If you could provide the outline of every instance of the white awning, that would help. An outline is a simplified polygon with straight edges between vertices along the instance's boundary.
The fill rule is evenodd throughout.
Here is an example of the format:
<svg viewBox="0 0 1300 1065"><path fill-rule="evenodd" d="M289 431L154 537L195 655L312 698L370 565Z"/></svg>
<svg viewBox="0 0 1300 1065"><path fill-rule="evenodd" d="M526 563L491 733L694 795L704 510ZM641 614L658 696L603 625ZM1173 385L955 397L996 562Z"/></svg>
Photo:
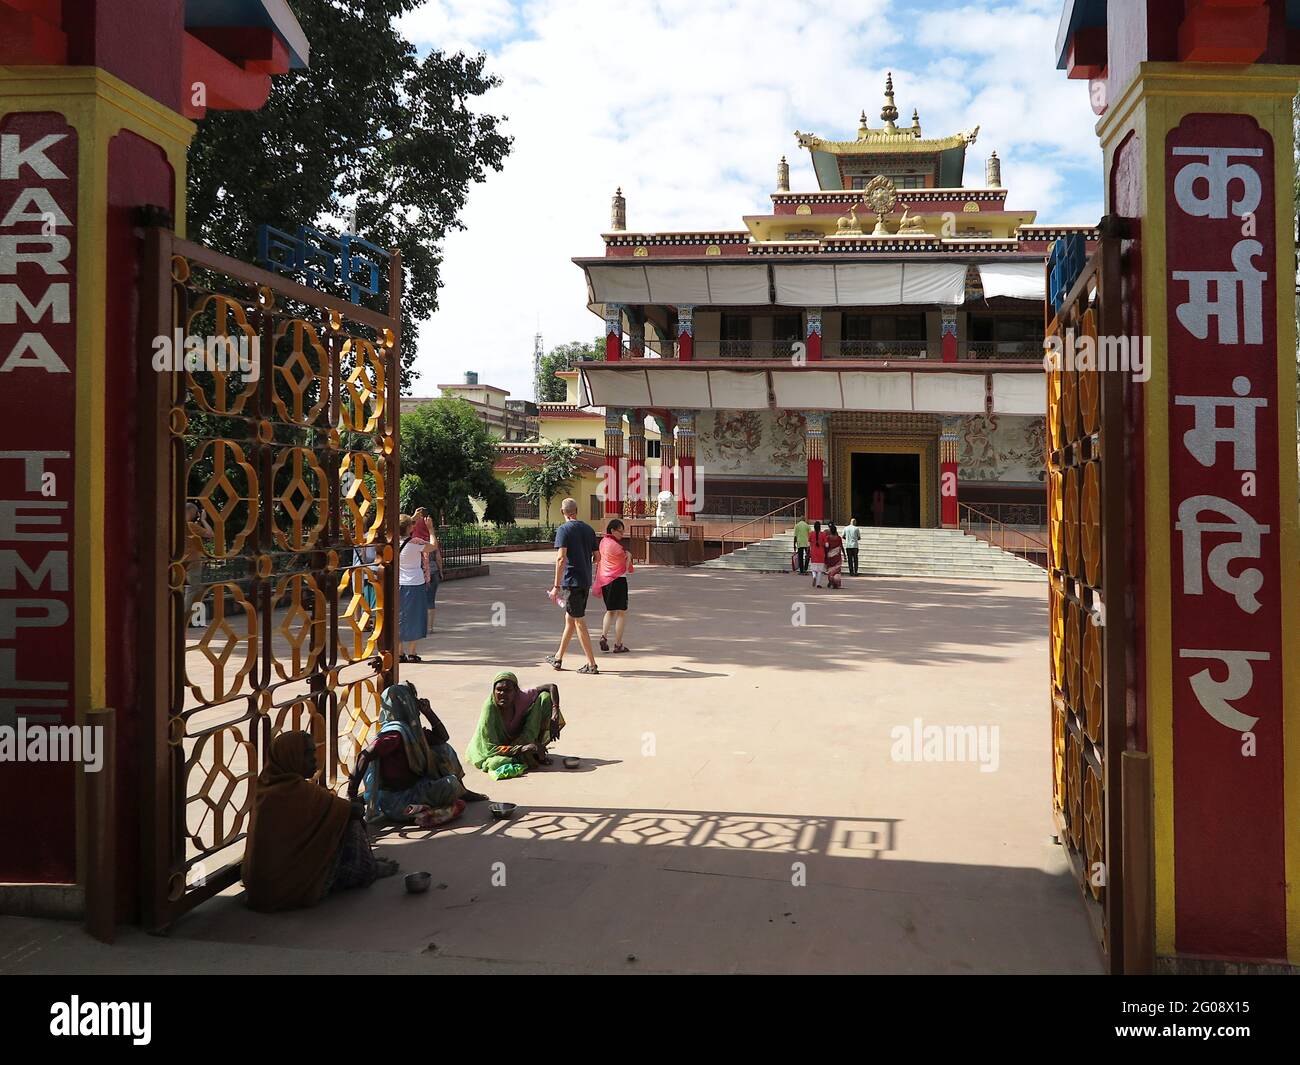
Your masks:
<svg viewBox="0 0 1300 1065"><path fill-rule="evenodd" d="M851 306L917 304L959 305L965 301L966 263L911 263L776 264L772 267L778 304L793 306Z"/></svg>
<svg viewBox="0 0 1300 1065"><path fill-rule="evenodd" d="M845 410L878 411L912 411L912 374L908 372L840 372L841 386Z"/></svg>
<svg viewBox="0 0 1300 1065"><path fill-rule="evenodd" d="M714 306L766 305L771 303L766 265L753 263L717 265L650 263L638 263L634 265L593 265L587 268L592 303L619 303Z"/></svg>
<svg viewBox="0 0 1300 1065"><path fill-rule="evenodd" d="M991 384L994 414L1041 415L1045 413L1045 384L1042 372L950 372L944 371L828 369L824 370L758 369L711 369L697 362L693 370L658 360L636 360L638 366L586 364L581 368L583 385L593 405L611 408L649 408L679 410L759 410L768 408L821 411L894 411L945 414L984 414L987 394Z"/></svg>
<svg viewBox="0 0 1300 1065"><path fill-rule="evenodd" d="M814 372L775 372L771 374L775 403L778 408L797 409L842 409L842 399L838 374L826 374Z"/></svg>
<svg viewBox="0 0 1300 1065"><path fill-rule="evenodd" d="M769 408L767 374L763 371L737 371L709 370L708 375L711 406L716 409L764 409Z"/></svg>
<svg viewBox="0 0 1300 1065"><path fill-rule="evenodd" d="M1021 299L1043 301L1047 298L1044 263L1030 262L1026 263L994 263L978 265L985 298L1004 296Z"/></svg>
<svg viewBox="0 0 1300 1065"><path fill-rule="evenodd" d="M1046 374L993 373L992 385L994 408L998 413L1036 415L1046 415Z"/></svg>
<svg viewBox="0 0 1300 1065"><path fill-rule="evenodd" d="M915 375L913 383L913 410L920 412L957 414L962 413L972 414L985 412L985 375L952 373L926 373Z"/></svg>

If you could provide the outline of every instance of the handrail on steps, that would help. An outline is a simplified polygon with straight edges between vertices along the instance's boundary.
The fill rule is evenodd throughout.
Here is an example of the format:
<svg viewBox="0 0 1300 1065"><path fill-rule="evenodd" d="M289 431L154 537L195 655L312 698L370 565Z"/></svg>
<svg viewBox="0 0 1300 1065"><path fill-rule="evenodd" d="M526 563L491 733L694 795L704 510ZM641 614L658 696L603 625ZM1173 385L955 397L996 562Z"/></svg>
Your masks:
<svg viewBox="0 0 1300 1065"><path fill-rule="evenodd" d="M959 528L964 534L973 536L1044 569L1048 569L1049 548L1048 544L1029 534L1012 528L983 511L959 501ZM971 524L988 525L990 534L985 538L971 531ZM1007 546L1011 537L1020 542L1012 546ZM972 521L974 515L979 521ZM1030 547L1025 544L1035 545Z"/></svg>
<svg viewBox="0 0 1300 1065"><path fill-rule="evenodd" d="M721 537L721 555L728 554L727 543L729 539L743 539L732 535L754 524L760 522L765 522L764 535L753 538L744 538L745 545L768 538L767 522L774 527L778 515L787 510L792 510L790 517L796 520L802 516L802 510L807 501L801 498L792 501L764 515L752 519L725 532Z"/></svg>

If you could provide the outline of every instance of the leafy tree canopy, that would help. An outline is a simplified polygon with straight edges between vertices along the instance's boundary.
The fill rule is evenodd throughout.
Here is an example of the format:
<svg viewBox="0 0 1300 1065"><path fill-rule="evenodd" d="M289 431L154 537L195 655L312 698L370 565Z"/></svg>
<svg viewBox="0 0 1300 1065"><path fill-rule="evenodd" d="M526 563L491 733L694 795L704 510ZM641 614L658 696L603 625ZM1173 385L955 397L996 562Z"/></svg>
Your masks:
<svg viewBox="0 0 1300 1065"><path fill-rule="evenodd" d="M500 170L511 140L500 132L501 117L474 113L470 104L499 81L484 71L485 57L434 51L422 59L397 30L394 19L419 5L422 0L294 0L293 8L311 45L310 69L275 76L267 105L255 112L211 111L201 123L189 151L187 218L190 237L243 260L256 257L256 229L263 223L290 231L328 216L342 217L355 204L356 234L383 248L400 248L404 269L402 320L402 387L406 391L414 379L417 326L437 309L442 239L457 227L470 185L483 180L488 169Z"/></svg>
<svg viewBox="0 0 1300 1065"><path fill-rule="evenodd" d="M513 522L513 509L504 486L494 477L493 468L496 458L495 441L471 405L463 399L444 397L429 402L401 415L400 422L403 506L408 502L407 489L412 489L411 500L427 507L437 524L456 524L476 521L470 498L484 499L488 504L487 520L503 523Z"/></svg>
<svg viewBox="0 0 1300 1065"><path fill-rule="evenodd" d="M598 337L589 343L575 341L558 345L542 356L541 363L538 402L563 402L566 397L565 382L554 376L555 372L571 369L580 361L605 361L605 342L603 337Z"/></svg>
<svg viewBox="0 0 1300 1065"><path fill-rule="evenodd" d="M569 491L578 474L577 447L561 440L547 445L543 454L543 461L540 465L524 467L519 470L519 478L524 496L539 507L545 509L545 521L550 522L550 503L557 495Z"/></svg>

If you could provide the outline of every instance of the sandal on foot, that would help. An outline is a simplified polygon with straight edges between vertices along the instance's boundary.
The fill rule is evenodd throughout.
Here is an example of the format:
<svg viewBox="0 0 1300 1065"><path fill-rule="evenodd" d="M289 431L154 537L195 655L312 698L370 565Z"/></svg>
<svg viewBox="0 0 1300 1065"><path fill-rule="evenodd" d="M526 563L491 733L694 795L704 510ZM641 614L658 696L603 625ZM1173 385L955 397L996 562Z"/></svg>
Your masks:
<svg viewBox="0 0 1300 1065"><path fill-rule="evenodd" d="M585 664L575 672L581 674L594 675L599 673L598 667L590 664Z"/></svg>
<svg viewBox="0 0 1300 1065"><path fill-rule="evenodd" d="M398 661L401 663L406 663L410 661L410 657L405 654L399 654Z"/></svg>
<svg viewBox="0 0 1300 1065"><path fill-rule="evenodd" d="M599 641L600 649L604 652L609 652L610 650L606 636L602 634Z"/></svg>
<svg viewBox="0 0 1300 1065"><path fill-rule="evenodd" d="M613 649L612 653L628 653L630 649L626 646L620 643L615 645Z"/></svg>
<svg viewBox="0 0 1300 1065"><path fill-rule="evenodd" d="M395 875L400 869L400 865L396 860L376 857L376 879L382 879Z"/></svg>
<svg viewBox="0 0 1300 1065"><path fill-rule="evenodd" d="M408 656L408 661L416 663L422 663L422 658L417 654L413 654Z"/></svg>
<svg viewBox="0 0 1300 1065"><path fill-rule="evenodd" d="M558 671L563 670L562 659L558 658L555 655L551 654L544 657L544 661Z"/></svg>

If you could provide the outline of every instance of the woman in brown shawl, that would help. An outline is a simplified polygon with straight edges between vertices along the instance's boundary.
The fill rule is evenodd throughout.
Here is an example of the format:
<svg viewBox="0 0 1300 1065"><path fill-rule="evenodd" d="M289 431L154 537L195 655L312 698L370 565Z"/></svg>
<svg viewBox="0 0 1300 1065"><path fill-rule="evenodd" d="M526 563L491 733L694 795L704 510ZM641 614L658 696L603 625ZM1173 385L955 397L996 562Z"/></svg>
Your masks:
<svg viewBox="0 0 1300 1065"><path fill-rule="evenodd" d="M316 905L330 891L369 886L376 879L397 872L397 862L375 858L363 820L363 808L323 788L311 779L317 771L315 741L306 731L281 732L272 739L267 763L257 780L242 872L248 907L262 911L275 911Z"/></svg>

